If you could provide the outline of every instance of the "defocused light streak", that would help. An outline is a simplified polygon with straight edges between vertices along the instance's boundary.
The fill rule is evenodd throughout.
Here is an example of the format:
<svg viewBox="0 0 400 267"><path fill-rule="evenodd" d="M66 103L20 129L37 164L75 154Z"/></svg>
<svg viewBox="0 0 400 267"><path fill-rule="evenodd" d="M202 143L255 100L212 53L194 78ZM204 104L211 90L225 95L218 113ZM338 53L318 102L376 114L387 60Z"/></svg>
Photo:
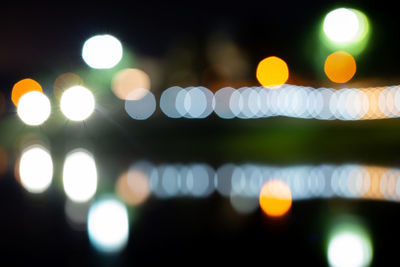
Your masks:
<svg viewBox="0 0 400 267"><path fill-rule="evenodd" d="M237 89L228 87L222 88L215 93L211 101L207 100L217 116L224 119L241 118L241 119L260 118L275 116L283 116L297 118L328 120L357 120L391 118L400 117L400 86L390 86L382 88L347 88L339 89L306 87L286 84L275 90L266 90L262 87L244 87ZM194 118L188 112L191 108L191 102L198 101L197 106L204 108L205 103L203 97L192 99L188 92L196 87L183 88L179 87L171 87L164 91L160 100L161 111L170 118ZM199 118L209 116L208 112Z"/></svg>
<svg viewBox="0 0 400 267"><path fill-rule="evenodd" d="M370 199L394 201L400 201L400 169L379 167L366 165L347 164L341 165L303 165L282 167L250 164L237 165L230 163L224 164L215 170L208 164L162 164L158 166L152 166L146 172L149 178L151 193L158 198L185 197L206 197L216 191L223 196L229 198L238 205L239 199L258 199L262 186L267 182L273 180L282 181L290 190L292 201L308 199L330 198L334 197L352 199Z"/></svg>

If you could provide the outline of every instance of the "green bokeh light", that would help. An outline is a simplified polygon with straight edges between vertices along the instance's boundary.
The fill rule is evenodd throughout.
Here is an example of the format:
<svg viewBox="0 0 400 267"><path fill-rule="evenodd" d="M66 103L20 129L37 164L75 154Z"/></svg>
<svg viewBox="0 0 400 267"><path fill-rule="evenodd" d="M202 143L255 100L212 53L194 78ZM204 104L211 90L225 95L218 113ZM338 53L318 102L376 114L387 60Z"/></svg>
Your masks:
<svg viewBox="0 0 400 267"><path fill-rule="evenodd" d="M329 233L326 244L326 254L328 262L330 266L370 266L373 256L373 247L369 233L361 221L353 217L345 217L334 223L334 224Z"/></svg>
<svg viewBox="0 0 400 267"><path fill-rule="evenodd" d="M324 24L326 17L326 15L322 21L320 27L319 38L321 42L327 49L327 53L340 50L345 51L355 56L359 55L364 51L368 44L371 30L370 24L366 15L360 11L355 9L346 9L353 12L357 17L359 26L357 34L354 39L344 42L336 42L329 38L324 30Z"/></svg>

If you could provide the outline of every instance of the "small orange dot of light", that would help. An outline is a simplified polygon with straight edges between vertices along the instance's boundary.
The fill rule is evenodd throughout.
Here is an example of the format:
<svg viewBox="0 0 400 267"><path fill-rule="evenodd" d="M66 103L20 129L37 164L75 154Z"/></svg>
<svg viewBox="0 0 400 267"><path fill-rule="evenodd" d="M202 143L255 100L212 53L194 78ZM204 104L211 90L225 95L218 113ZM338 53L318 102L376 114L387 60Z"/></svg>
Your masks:
<svg viewBox="0 0 400 267"><path fill-rule="evenodd" d="M272 217L278 217L282 216L288 212L291 207L292 203L292 199L291 192L290 188L282 181L278 180L270 180L264 184L260 192L259 201L260 206L264 213Z"/></svg>
<svg viewBox="0 0 400 267"><path fill-rule="evenodd" d="M273 56L266 58L259 62L256 72L256 77L261 85L270 89L278 88L282 85L288 80L289 74L289 70L287 65L285 61L280 58Z"/></svg>
<svg viewBox="0 0 400 267"><path fill-rule="evenodd" d="M27 78L19 81L13 86L11 95L11 99L15 106L18 106L18 102L21 97L25 94L31 91L36 91L43 92L43 90L40 84L34 80Z"/></svg>
<svg viewBox="0 0 400 267"><path fill-rule="evenodd" d="M355 60L352 55L346 52L342 51L338 51L333 53L328 56L325 62L324 69L325 73L329 79L333 82L338 83L343 83L347 82L355 75L356 71L356 64Z"/></svg>

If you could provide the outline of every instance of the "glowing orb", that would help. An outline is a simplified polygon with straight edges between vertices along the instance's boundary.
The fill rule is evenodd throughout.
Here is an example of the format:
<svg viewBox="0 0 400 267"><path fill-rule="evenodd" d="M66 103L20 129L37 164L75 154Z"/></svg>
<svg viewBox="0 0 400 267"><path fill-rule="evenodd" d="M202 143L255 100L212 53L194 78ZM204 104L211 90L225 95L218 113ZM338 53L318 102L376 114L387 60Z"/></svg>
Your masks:
<svg viewBox="0 0 400 267"><path fill-rule="evenodd" d="M108 69L113 67L118 64L122 57L123 53L123 49L121 44L119 40L114 37L110 35L97 35L88 39L84 44L82 50L82 56L84 60L91 68L100 69Z"/></svg>
<svg viewBox="0 0 400 267"><path fill-rule="evenodd" d="M331 41L338 43L345 43L352 42L356 40L360 37L362 33L361 29L362 29L358 14L351 9L344 8L340 8L332 11L327 14L324 21L323 28L324 32Z"/></svg>
<svg viewBox="0 0 400 267"><path fill-rule="evenodd" d="M339 83L343 83L347 82L355 75L356 71L356 63L353 57L349 53L342 51L338 51L329 55L325 61L324 70L327 76L332 82Z"/></svg>
<svg viewBox="0 0 400 267"><path fill-rule="evenodd" d="M347 266L351 267L362 266L368 266L372 259L372 248L370 242L367 237L356 232L348 231L344 231L337 234L330 240L328 247L328 261L331 266Z"/></svg>
<svg viewBox="0 0 400 267"><path fill-rule="evenodd" d="M64 91L61 97L60 102L60 106L61 110L66 117L71 120L76 121L81 121L86 119L93 113L95 106L95 102L94 97L91 91L84 87L80 86L74 86Z"/></svg>
<svg viewBox="0 0 400 267"><path fill-rule="evenodd" d="M42 88L40 84L34 80L28 78L19 81L13 86L11 95L11 99L15 106L18 106L19 98L20 100L21 96L27 93L32 91L36 91L43 92Z"/></svg>
<svg viewBox="0 0 400 267"><path fill-rule="evenodd" d="M278 180L271 180L266 182L261 189L259 198L259 202L262 209L264 213L270 216L274 217L278 217L286 214L289 210L292 204L292 197L290 188L282 181Z"/></svg>
<svg viewBox="0 0 400 267"><path fill-rule="evenodd" d="M28 125L35 126L39 125L43 123L47 120L50 115L51 111L51 105L49 100L46 95L41 92L37 91L31 91L21 96L18 102L17 111L18 116L24 123Z"/></svg>
<svg viewBox="0 0 400 267"><path fill-rule="evenodd" d="M53 164L52 159L48 150L43 147L38 145L33 146L29 147L22 153L19 164L19 174L21 183L24 188L28 191L32 193L41 193L47 189L50 185L52 180L53 172Z"/></svg>
<svg viewBox="0 0 400 267"><path fill-rule="evenodd" d="M108 198L95 202L89 209L87 226L89 238L90 241L94 247L103 252L109 252L107 253L117 252L124 248L127 243L129 234L129 222L127 209L122 203L117 200L112 198Z"/></svg>
<svg viewBox="0 0 400 267"><path fill-rule="evenodd" d="M282 85L288 80L289 74L289 70L286 62L279 58L274 56L272 56L264 59L258 64L256 72L256 77L262 86L272 89L274 88L278 88Z"/></svg>
<svg viewBox="0 0 400 267"><path fill-rule="evenodd" d="M85 202L93 197L97 189L97 171L94 159L92 155L88 152L82 149L78 149L69 153L64 163L63 172L63 181L64 189L66 194L72 201L77 202Z"/></svg>

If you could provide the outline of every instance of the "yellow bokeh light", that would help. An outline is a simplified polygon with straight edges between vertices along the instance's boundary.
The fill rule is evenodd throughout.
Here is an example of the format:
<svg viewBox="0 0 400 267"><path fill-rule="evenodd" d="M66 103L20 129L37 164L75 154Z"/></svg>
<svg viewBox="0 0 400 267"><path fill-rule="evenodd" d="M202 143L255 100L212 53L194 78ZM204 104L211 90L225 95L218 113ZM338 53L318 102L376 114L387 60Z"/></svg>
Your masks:
<svg viewBox="0 0 400 267"><path fill-rule="evenodd" d="M271 56L266 58L259 62L256 72L256 77L260 84L265 87L272 89L278 88L282 85L288 80L289 74L289 70L287 65L285 61L275 56Z"/></svg>
<svg viewBox="0 0 400 267"><path fill-rule="evenodd" d="M288 212L291 207L292 203L292 197L290 188L281 180L271 180L266 182L261 189L259 199L260 206L264 213L272 217L277 217L282 216Z"/></svg>
<svg viewBox="0 0 400 267"><path fill-rule="evenodd" d="M338 51L333 53L328 56L325 62L324 69L325 73L329 79L333 82L338 83L346 83L355 75L356 71L356 64L355 60L352 55L346 52L342 51Z"/></svg>
<svg viewBox="0 0 400 267"><path fill-rule="evenodd" d="M36 91L43 92L43 90L40 84L34 80L32 79L27 78L19 81L13 86L11 95L11 99L15 106L18 106L19 99L25 94L32 91Z"/></svg>

